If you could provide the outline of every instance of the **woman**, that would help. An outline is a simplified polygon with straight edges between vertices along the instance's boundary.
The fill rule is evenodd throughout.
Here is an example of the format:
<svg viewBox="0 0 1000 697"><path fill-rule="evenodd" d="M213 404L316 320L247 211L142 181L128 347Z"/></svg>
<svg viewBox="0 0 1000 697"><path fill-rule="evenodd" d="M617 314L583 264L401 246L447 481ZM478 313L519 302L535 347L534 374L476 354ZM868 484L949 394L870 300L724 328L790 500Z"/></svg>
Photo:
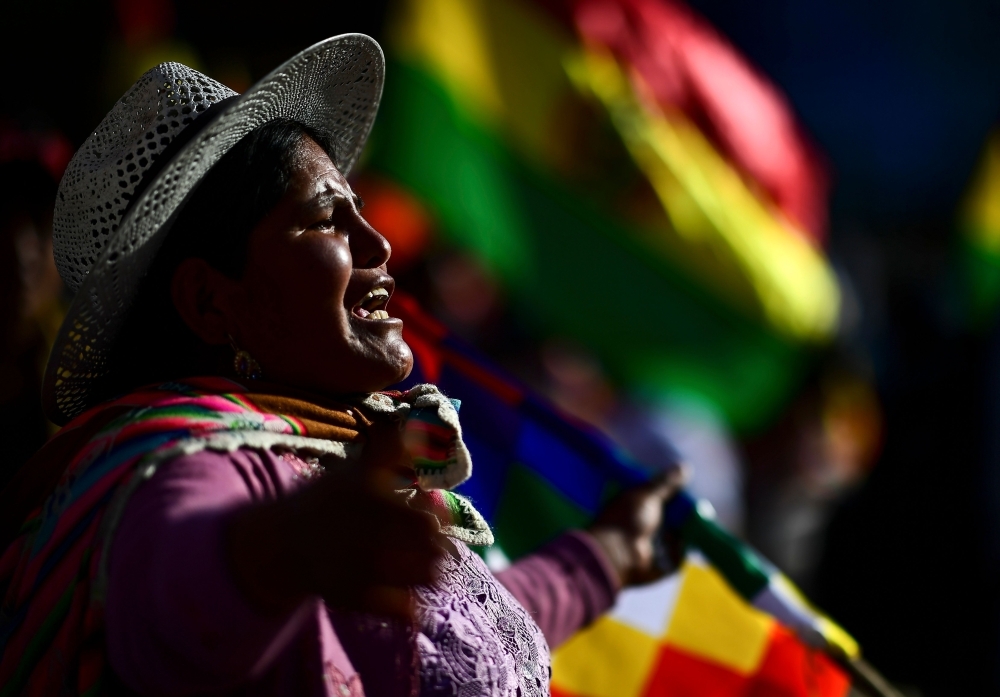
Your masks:
<svg viewBox="0 0 1000 697"><path fill-rule="evenodd" d="M140 78L77 153L59 190L55 227L59 271L77 294L48 367L44 396L51 418L69 423L20 473L0 502L6 551L0 563L4 600L0 629L0 695L124 692L153 695L208 694L548 694L549 650L609 607L620 586L657 578L652 551L660 511L675 482L666 478L617 498L588 532L571 532L494 578L468 545L488 545L493 537L471 503L447 491L469 476L471 467L454 406L430 385L402 393L379 393L409 373L413 358L387 308L393 291L388 244L360 215L361 204L345 179L370 130L382 85L382 52L369 37L347 34L306 49L241 97L185 66L164 63Z"/></svg>

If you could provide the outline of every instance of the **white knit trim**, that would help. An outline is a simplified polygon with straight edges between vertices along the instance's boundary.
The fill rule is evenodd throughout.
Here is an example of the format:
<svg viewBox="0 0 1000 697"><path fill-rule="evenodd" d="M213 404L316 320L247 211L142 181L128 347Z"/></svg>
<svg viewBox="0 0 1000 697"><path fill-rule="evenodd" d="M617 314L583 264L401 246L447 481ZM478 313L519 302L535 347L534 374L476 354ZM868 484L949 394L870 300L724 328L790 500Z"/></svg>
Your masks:
<svg viewBox="0 0 1000 697"><path fill-rule="evenodd" d="M463 439L461 426L458 412L451 400L440 391L438 387L432 384L419 384L403 393L397 400L380 393L374 393L364 400L363 405L380 413L392 414L402 429L413 408L436 408L438 417L455 432L454 451L454 460L441 469L431 472L417 472L418 480L422 488L450 490L469 479L472 473L472 459Z"/></svg>
<svg viewBox="0 0 1000 697"><path fill-rule="evenodd" d="M442 532L469 545L487 547L492 546L495 540L492 531L484 518L468 499L456 494L455 496L463 512L463 517L468 527L450 526L442 526Z"/></svg>

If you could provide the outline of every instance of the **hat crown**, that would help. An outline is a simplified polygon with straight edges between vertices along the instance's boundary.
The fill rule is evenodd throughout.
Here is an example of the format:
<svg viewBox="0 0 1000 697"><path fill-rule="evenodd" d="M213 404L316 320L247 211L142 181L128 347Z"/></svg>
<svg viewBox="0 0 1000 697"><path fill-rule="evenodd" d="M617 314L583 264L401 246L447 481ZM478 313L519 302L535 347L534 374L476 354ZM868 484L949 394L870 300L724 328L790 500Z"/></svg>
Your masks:
<svg viewBox="0 0 1000 697"><path fill-rule="evenodd" d="M344 34L316 43L283 63L240 96L194 70L175 63L163 63L145 74L113 108L73 159L61 184L55 212L54 249L57 265L68 286L77 292L50 355L42 393L45 410L54 422L65 423L101 397L94 387L112 372L111 352L143 281L186 198L216 163L247 134L277 118L295 120L322 133L332 143L331 159L345 177L357 161L373 124L384 80L384 57L376 41L362 34Z"/></svg>
<svg viewBox="0 0 1000 697"><path fill-rule="evenodd" d="M196 119L221 101L236 94L233 90L182 64L169 62L161 64L145 72L111 110L70 161L59 187L54 211L53 244L56 265L64 282L71 290L76 291L118 227L138 186L161 152Z"/></svg>

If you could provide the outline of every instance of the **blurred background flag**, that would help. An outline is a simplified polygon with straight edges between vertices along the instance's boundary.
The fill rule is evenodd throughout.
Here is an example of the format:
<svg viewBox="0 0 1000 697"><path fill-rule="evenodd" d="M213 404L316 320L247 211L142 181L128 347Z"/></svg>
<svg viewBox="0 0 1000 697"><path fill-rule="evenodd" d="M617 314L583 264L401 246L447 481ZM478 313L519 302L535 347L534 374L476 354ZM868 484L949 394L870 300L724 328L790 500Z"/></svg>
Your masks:
<svg viewBox="0 0 1000 697"><path fill-rule="evenodd" d="M958 233L957 252L962 314L962 319L977 329L989 328L1000 306L1000 131L994 130L986 141L976 170L969 184L959 211L957 222Z"/></svg>
<svg viewBox="0 0 1000 697"><path fill-rule="evenodd" d="M561 334L593 349L621 382L633 392L654 397L677 391L698 394L715 405L736 430L752 429L773 414L800 377L808 349L828 340L836 331L840 297L837 281L823 253L827 179L782 97L700 18L674 2L627 0L527 2L523 0L403 0L390 15L387 44L389 75L367 167L406 188L424 204L450 242L476 254L503 283L520 317L542 335Z"/></svg>
<svg viewBox="0 0 1000 697"><path fill-rule="evenodd" d="M679 572L661 582L622 593L615 609L554 653L553 694L580 697L619 697L646 695L839 697L846 695L851 681L822 651L809 646L833 645L848 658L860 654L852 638L805 602L791 583L744 544L714 523L710 508L682 493L668 507L667 520L690 550ZM461 400L464 436L475 463L476 476L460 488L492 523L497 544L485 551L487 562L497 569L548 541L567 528L586 526L607 499L621 488L644 480L650 473L589 428L564 417L507 376L501 374L421 310L413 299L398 292L393 302L394 314L403 318L405 338L414 351L416 366L407 383L434 381L450 396Z"/></svg>

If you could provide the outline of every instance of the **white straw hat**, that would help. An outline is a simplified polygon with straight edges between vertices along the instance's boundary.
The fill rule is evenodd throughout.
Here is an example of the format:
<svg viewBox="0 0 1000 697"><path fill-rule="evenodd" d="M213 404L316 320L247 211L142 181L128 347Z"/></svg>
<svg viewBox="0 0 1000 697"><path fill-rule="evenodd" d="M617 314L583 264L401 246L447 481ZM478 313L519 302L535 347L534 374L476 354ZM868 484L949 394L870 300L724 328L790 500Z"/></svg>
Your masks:
<svg viewBox="0 0 1000 697"><path fill-rule="evenodd" d="M108 357L141 281L168 232L170 219L209 169L245 135L276 118L294 119L328 136L335 148L334 164L346 175L356 162L372 126L381 95L384 76L384 59L379 45L367 35L347 34L325 40L299 53L241 95L189 67L167 62L147 71L117 103L73 157L60 184L54 215L53 245L56 265L66 285L77 292L50 355L43 386L43 403L50 419L62 425L92 405L96 384L109 373ZM169 160L153 167L166 148Z"/></svg>

